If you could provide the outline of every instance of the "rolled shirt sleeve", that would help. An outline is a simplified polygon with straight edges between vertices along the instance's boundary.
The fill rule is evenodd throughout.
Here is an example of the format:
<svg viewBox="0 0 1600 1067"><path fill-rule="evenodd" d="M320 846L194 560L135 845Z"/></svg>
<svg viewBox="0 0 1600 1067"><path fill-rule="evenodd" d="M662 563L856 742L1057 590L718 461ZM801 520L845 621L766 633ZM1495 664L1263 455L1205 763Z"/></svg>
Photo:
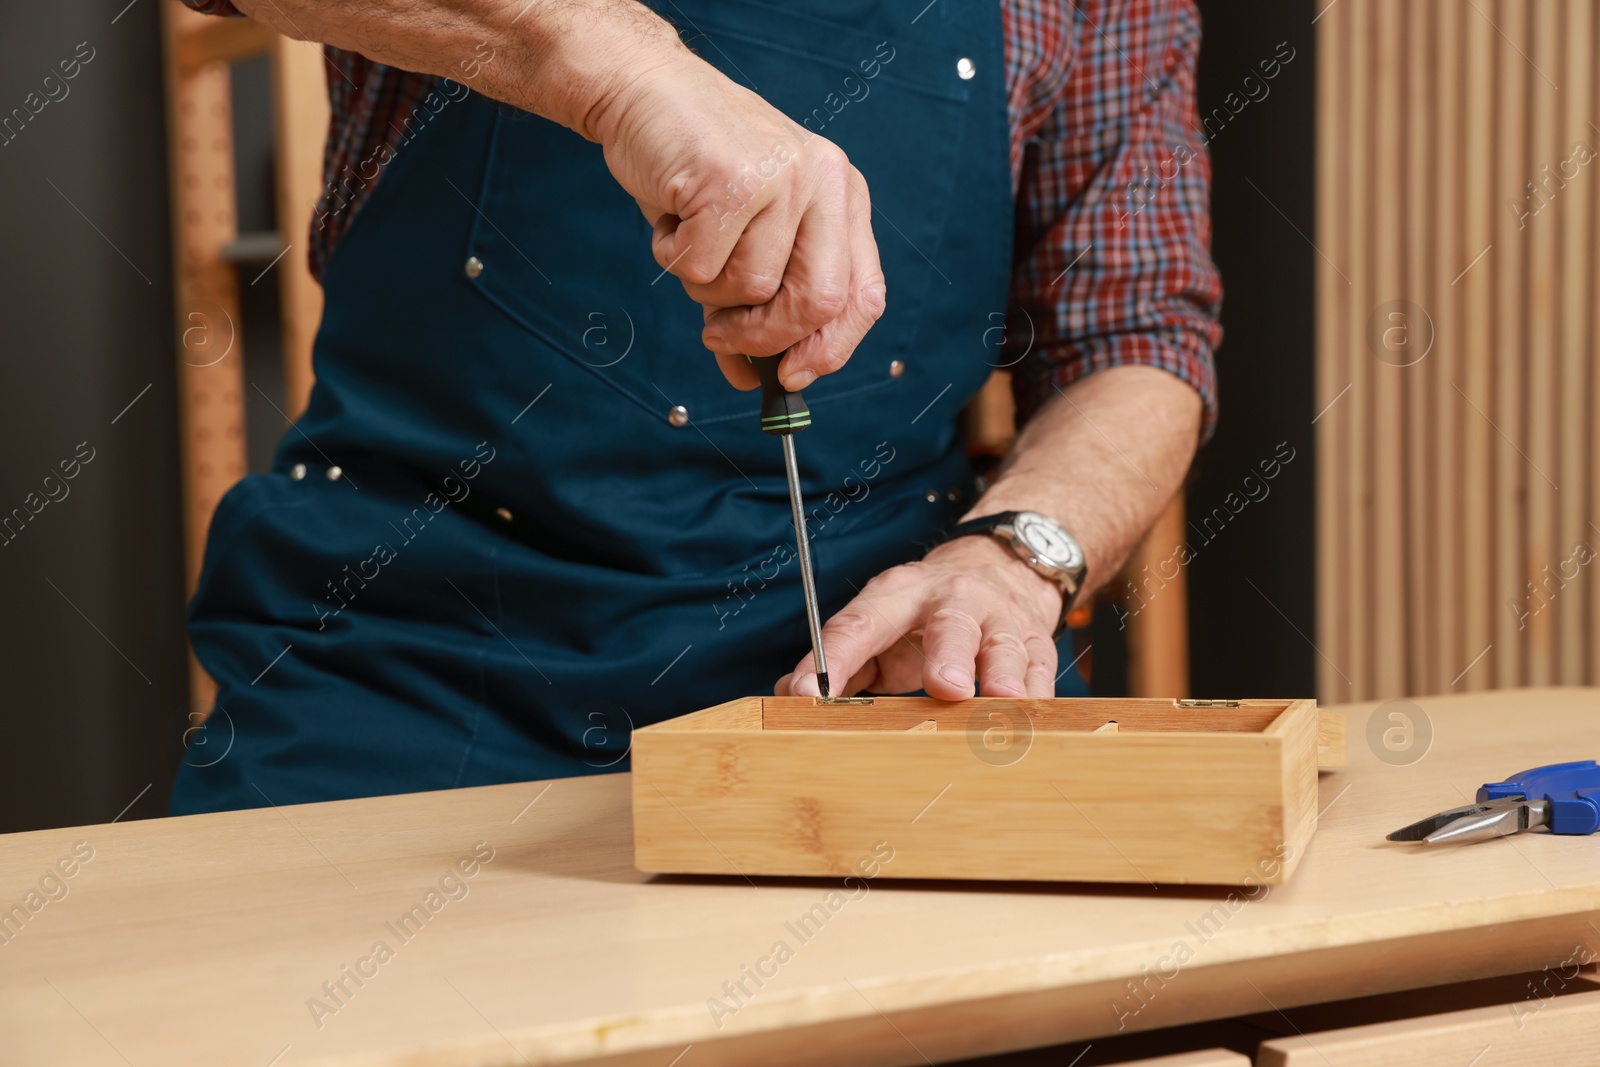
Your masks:
<svg viewBox="0 0 1600 1067"><path fill-rule="evenodd" d="M1011 365L1019 426L1059 390L1099 369L1140 364L1169 371L1195 388L1203 402L1202 442L1213 433L1217 414L1214 350L1220 339L1221 281L1209 253L1209 159L1195 110L1195 69L1201 33L1193 0L1082 0L1072 8L1077 48L1064 90L1025 149L1019 178L1015 257L1005 359Z"/></svg>

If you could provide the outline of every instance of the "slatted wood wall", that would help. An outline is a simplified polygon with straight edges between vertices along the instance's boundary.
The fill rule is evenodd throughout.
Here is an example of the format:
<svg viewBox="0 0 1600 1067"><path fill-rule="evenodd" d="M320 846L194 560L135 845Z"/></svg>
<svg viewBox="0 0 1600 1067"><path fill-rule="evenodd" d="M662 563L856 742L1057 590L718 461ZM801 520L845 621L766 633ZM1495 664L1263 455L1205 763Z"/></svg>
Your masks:
<svg viewBox="0 0 1600 1067"><path fill-rule="evenodd" d="M1319 695L1327 701L1526 685L1600 683L1600 560L1581 562L1600 550L1600 367L1600 156L1600 15L1593 0L1337 0L1318 17L1317 362Z"/></svg>

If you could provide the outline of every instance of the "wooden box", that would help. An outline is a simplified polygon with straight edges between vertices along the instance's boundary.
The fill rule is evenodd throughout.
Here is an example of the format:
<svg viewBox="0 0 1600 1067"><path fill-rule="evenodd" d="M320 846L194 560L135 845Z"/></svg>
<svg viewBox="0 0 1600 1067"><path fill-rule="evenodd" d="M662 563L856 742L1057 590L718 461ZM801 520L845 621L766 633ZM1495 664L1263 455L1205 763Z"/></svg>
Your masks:
<svg viewBox="0 0 1600 1067"><path fill-rule="evenodd" d="M1285 881L1303 856L1316 825L1320 714L1312 700L1180 701L1152 699L974 699L953 703L907 697L860 698L849 703L794 697L751 697L635 730L632 751L635 864L642 871L660 873L1270 885ZM1326 724L1321 763L1342 764L1343 737L1336 722Z"/></svg>

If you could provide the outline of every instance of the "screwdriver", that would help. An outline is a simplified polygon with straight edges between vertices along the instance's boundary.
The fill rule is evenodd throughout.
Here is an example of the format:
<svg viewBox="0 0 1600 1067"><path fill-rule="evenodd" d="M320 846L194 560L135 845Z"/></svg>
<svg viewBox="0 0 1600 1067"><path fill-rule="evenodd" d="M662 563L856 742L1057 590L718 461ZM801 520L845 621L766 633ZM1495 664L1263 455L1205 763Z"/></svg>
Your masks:
<svg viewBox="0 0 1600 1067"><path fill-rule="evenodd" d="M803 587L820 695L823 699L831 696L821 634L821 622L799 478L793 434L811 425L810 413L801 393L788 391L779 381L778 368L781 354L768 357L746 357L758 374L762 391L761 428L763 432L781 437Z"/></svg>

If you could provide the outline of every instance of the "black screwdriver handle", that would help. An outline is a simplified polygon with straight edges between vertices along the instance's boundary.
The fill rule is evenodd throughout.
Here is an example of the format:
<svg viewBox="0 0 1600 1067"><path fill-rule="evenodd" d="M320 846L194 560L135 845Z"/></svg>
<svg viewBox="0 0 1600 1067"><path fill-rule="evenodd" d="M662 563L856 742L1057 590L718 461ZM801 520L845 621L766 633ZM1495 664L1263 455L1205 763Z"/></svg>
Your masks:
<svg viewBox="0 0 1600 1067"><path fill-rule="evenodd" d="M746 357L758 374L762 391L761 426L764 433L787 436L810 425L810 413L802 393L788 391L779 380L778 367L783 354L767 357Z"/></svg>

